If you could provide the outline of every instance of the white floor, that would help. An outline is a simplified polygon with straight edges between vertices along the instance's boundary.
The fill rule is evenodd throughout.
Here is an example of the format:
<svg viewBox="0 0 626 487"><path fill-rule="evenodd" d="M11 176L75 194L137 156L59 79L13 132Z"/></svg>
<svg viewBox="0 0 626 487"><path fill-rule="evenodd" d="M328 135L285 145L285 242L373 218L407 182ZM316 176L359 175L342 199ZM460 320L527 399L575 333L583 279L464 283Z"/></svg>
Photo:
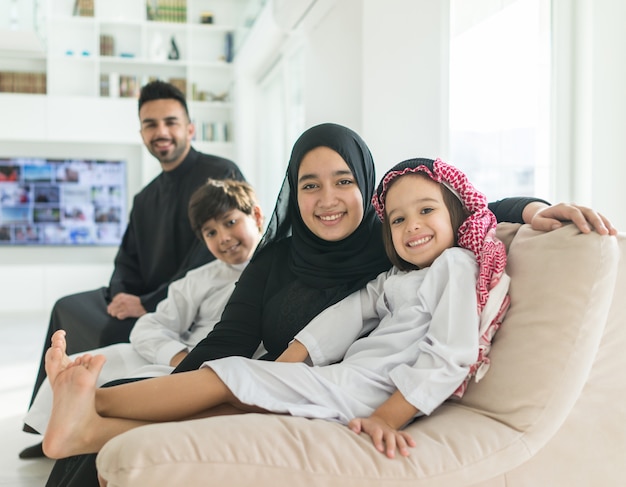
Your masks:
<svg viewBox="0 0 626 487"><path fill-rule="evenodd" d="M40 436L22 432L22 418L28 406L43 344L48 318L45 314L8 314L0 312L0 486L23 487L44 487L54 461L46 459L20 460L18 454L21 450L40 441Z"/></svg>

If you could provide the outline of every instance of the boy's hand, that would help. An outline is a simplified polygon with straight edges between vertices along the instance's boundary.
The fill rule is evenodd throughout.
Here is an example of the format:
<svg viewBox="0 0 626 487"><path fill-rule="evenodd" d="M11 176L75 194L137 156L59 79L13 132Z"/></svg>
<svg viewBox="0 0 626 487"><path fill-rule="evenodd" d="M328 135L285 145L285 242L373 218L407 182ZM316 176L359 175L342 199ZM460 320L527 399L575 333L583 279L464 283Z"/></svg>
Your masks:
<svg viewBox="0 0 626 487"><path fill-rule="evenodd" d="M385 454L389 458L394 458L396 449L399 451L400 455L405 457L409 455L408 447L413 447L417 444L407 432L397 430L388 425L382 418L373 415L368 418L356 418L350 421L348 427L357 434L364 432L370 436L375 447L378 451Z"/></svg>

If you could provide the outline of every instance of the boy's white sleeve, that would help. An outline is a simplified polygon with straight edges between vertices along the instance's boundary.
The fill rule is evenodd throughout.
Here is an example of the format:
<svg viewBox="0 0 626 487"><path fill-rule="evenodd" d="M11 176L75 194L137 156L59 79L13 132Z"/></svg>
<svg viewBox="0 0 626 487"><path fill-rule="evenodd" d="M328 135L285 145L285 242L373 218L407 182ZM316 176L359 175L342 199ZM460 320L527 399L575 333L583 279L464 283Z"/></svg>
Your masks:
<svg viewBox="0 0 626 487"><path fill-rule="evenodd" d="M381 294L388 272L383 272L375 279L371 281L362 289L351 294L339 302L326 309L316 317L294 337L306 347L312 365L326 365L340 361L344 356L347 350L354 341L368 333L378 325L379 319L376 309L376 302Z"/></svg>
<svg viewBox="0 0 626 487"><path fill-rule="evenodd" d="M193 324L201 304L207 297L207 281L202 286L197 278L205 275L203 267L188 272L186 276L169 284L167 297L158 304L155 311L142 316L137 321L130 334L130 341L136 351L147 360L155 364L169 365L171 358L179 352L188 350L187 346L183 341L182 337Z"/></svg>

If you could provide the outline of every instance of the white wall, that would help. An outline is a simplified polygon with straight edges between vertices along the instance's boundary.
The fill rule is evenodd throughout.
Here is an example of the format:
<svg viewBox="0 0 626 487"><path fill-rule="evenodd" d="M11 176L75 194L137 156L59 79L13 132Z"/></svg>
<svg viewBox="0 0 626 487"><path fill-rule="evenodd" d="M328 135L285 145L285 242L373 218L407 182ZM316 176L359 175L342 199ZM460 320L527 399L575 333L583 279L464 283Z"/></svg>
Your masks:
<svg viewBox="0 0 626 487"><path fill-rule="evenodd" d="M363 26L361 18L362 0L338 0L331 10L312 26L306 26L305 58L306 62L305 89L306 127L325 122L341 123L361 133L363 120L362 88L363 64L362 47L361 43Z"/></svg>
<svg viewBox="0 0 626 487"><path fill-rule="evenodd" d="M626 177L626 95L624 88L626 81L626 29L626 2L619 0L553 0L554 60L555 92L554 109L554 124L555 140L553 157L556 162L554 170L554 194L550 196L556 201L572 201L589 206L605 214L621 231L626 231L626 190L621 186Z"/></svg>
<svg viewBox="0 0 626 487"><path fill-rule="evenodd" d="M593 4L593 14L591 18L593 63L591 67L592 78L591 95L593 101L591 119L592 123L591 142L592 173L591 190L592 196L591 205L607 214L621 230L626 231L626 189L624 185L626 180L626 3L622 0L587 0Z"/></svg>
<svg viewBox="0 0 626 487"><path fill-rule="evenodd" d="M362 49L363 65L362 77L363 83L363 134L375 157L379 175L398 162L411 157L446 157L448 142L448 81L449 8L448 1L415 0L364 0Z"/></svg>
<svg viewBox="0 0 626 487"><path fill-rule="evenodd" d="M448 92L448 2L425 0L341 0L335 2L323 15L313 12L314 21L304 22L299 31L304 31L307 61L306 72L306 126L329 121L347 125L361 134L372 150L379 175L397 162L412 156L447 156Z"/></svg>

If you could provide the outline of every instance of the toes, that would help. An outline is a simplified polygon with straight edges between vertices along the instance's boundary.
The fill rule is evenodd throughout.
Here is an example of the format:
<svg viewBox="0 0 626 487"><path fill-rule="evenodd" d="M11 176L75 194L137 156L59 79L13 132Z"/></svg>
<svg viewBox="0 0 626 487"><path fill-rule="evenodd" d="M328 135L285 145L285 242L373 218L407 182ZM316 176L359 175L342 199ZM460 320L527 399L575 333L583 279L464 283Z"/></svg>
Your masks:
<svg viewBox="0 0 626 487"><path fill-rule="evenodd" d="M66 351L66 334L64 330L58 330L52 335L51 342L51 346L55 348L60 348L64 354Z"/></svg>
<svg viewBox="0 0 626 487"><path fill-rule="evenodd" d="M45 357L45 366L46 372L51 383L52 384L56 378L60 370L62 370L62 359L64 355L59 348L51 348L47 350Z"/></svg>

